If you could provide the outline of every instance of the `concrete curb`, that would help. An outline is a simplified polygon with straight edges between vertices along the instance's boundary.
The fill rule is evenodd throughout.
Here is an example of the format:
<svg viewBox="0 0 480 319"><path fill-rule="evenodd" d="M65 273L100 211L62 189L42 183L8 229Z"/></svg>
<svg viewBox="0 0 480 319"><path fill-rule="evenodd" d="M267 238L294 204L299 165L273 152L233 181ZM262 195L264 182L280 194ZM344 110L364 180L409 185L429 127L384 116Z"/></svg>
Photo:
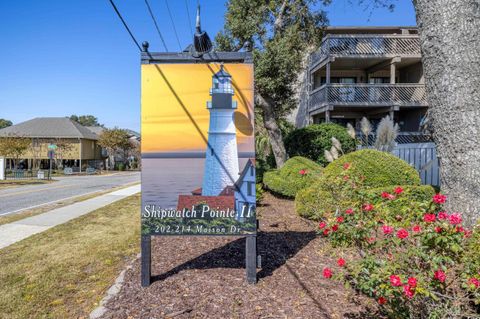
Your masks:
<svg viewBox="0 0 480 319"><path fill-rule="evenodd" d="M140 254L138 254L135 259L130 262L126 267L119 275L116 279L113 285L108 289L105 297L100 301L99 306L92 311L89 316L89 319L100 319L109 309L105 306L108 302L111 299L115 296L121 291L124 281L125 275L127 271L133 268L133 263L136 259L140 258Z"/></svg>

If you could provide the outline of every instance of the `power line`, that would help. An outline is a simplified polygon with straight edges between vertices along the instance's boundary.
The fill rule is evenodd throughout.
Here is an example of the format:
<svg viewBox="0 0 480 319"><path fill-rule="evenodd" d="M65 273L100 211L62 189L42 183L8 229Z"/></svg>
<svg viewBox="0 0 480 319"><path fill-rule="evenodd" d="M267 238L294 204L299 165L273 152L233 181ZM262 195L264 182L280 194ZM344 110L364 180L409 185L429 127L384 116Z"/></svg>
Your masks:
<svg viewBox="0 0 480 319"><path fill-rule="evenodd" d="M190 29L191 36L193 39L193 28L191 23L191 19L188 6L188 0L185 0L185 4L186 8L188 21Z"/></svg>
<svg viewBox="0 0 480 319"><path fill-rule="evenodd" d="M130 36L139 50L139 51L143 51L142 50L138 42L134 36L130 29L121 15L113 1L114 0L109 0L111 4L117 15L120 19Z"/></svg>
<svg viewBox="0 0 480 319"><path fill-rule="evenodd" d="M158 25L155 17L153 13L149 4L148 0L145 0L145 3L147 7L151 17L153 21L159 36L164 47L166 52L168 52L168 50L165 42Z"/></svg>
<svg viewBox="0 0 480 319"><path fill-rule="evenodd" d="M178 35L173 18L169 7L168 0L165 0L166 5L167 9L172 25L177 41L180 51L182 51L182 49Z"/></svg>

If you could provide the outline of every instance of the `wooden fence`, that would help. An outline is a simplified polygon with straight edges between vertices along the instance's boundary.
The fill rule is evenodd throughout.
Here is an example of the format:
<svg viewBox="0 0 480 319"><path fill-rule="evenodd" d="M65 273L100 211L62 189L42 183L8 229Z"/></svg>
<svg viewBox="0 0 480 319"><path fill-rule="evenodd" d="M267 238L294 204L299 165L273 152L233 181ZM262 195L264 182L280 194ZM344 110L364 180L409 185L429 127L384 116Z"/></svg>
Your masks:
<svg viewBox="0 0 480 319"><path fill-rule="evenodd" d="M406 161L418 171L420 175L423 184L427 184L436 186L440 186L439 163L436 152L436 148L434 143L412 143L410 144L398 144L392 153L396 156Z"/></svg>
<svg viewBox="0 0 480 319"><path fill-rule="evenodd" d="M397 144L397 145L392 152L392 154L402 159L408 163L418 171L421 178L422 184L437 186L440 186L439 163L436 152L435 143L429 142L427 143L417 143ZM369 148L373 148L373 146L369 146ZM360 149L365 147L359 147Z"/></svg>

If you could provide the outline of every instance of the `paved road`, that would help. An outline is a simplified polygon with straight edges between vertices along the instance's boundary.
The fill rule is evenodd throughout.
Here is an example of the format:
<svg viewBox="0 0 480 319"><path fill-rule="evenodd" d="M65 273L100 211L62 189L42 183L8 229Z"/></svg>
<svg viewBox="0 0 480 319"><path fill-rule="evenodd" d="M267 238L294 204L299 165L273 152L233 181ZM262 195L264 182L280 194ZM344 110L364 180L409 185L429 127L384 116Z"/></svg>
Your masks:
<svg viewBox="0 0 480 319"><path fill-rule="evenodd" d="M0 225L0 249L5 247L55 226L62 224L80 216L87 214L95 210L120 200L124 198L140 192L140 184L132 186L89 199L46 212L42 214L27 218L14 222L8 224Z"/></svg>
<svg viewBox="0 0 480 319"><path fill-rule="evenodd" d="M50 202L56 201L93 192L107 190L119 186L136 182L140 182L140 172L133 172L123 173L124 172L111 175L95 176L97 175L83 176L58 177L56 182L48 184L33 185L17 187L0 190L0 216L37 206Z"/></svg>

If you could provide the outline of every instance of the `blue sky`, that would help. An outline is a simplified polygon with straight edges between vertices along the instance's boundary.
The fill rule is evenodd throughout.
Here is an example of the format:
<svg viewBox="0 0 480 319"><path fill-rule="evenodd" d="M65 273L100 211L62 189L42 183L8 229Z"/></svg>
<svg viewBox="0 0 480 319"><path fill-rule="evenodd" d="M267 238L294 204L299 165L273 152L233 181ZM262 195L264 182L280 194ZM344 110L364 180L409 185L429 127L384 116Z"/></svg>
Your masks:
<svg viewBox="0 0 480 319"><path fill-rule="evenodd" d="M62 116L92 114L109 127L115 126L139 130L140 126L140 77L139 54L111 7L108 0L17 0L13 1L0 1L0 38L2 42L0 53L0 117L18 123L35 117L50 116ZM384 9L367 9L357 5L358 0L333 0L333 4L325 8L332 25L368 25L372 26L391 25L415 25L415 14L410 0L397 0L394 13ZM162 46L143 0L115 0L117 6L139 41L149 40L151 51L162 51ZM180 41L182 49L191 42L191 38L185 4L189 4L190 16L194 18L196 0L168 0ZM202 0L202 26L213 37L222 28L226 0ZM179 47L166 9L165 0L149 0L166 41L169 51L178 51Z"/></svg>

